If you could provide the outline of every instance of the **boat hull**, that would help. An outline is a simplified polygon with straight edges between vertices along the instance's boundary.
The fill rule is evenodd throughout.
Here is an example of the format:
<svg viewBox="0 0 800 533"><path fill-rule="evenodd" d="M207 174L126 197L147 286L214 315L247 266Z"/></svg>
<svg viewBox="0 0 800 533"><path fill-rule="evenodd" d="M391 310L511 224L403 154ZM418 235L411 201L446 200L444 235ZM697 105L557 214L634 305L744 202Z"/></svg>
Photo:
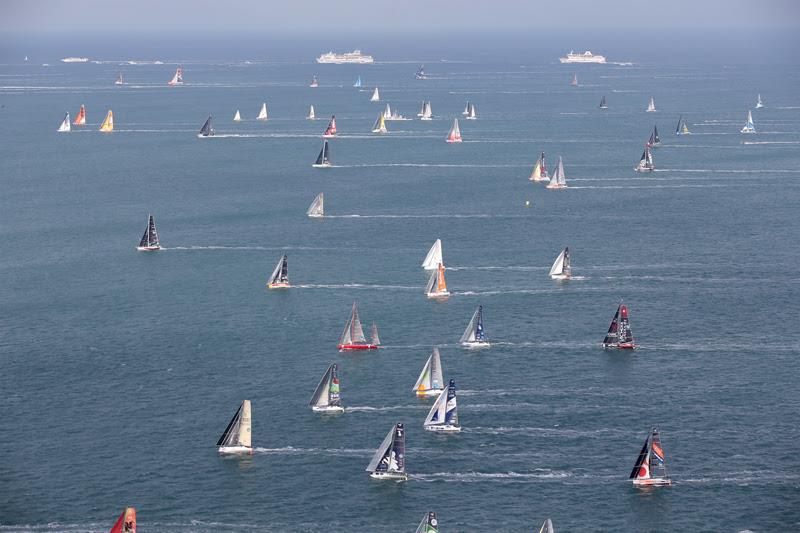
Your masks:
<svg viewBox="0 0 800 533"><path fill-rule="evenodd" d="M568 187L565 185L547 185L546 188L552 190L558 190L565 189Z"/></svg>
<svg viewBox="0 0 800 533"><path fill-rule="evenodd" d="M339 351L348 351L369 350L378 349L378 345L372 344L348 344L344 345L340 344L339 343L338 348Z"/></svg>
<svg viewBox="0 0 800 533"><path fill-rule="evenodd" d="M481 342L461 342L462 347L469 349L477 349L488 348L492 345L488 342L485 341Z"/></svg>
<svg viewBox="0 0 800 533"><path fill-rule="evenodd" d="M440 291L442 292L438 292L428 293L427 296L428 299L445 299L449 298L451 292L447 291Z"/></svg>
<svg viewBox="0 0 800 533"><path fill-rule="evenodd" d="M565 274L552 274L554 275L550 275L551 279L561 281L565 280L569 280L571 279L571 275Z"/></svg>
<svg viewBox="0 0 800 533"><path fill-rule="evenodd" d="M240 446L222 446L218 448L218 453L221 455L252 455L253 451L252 447Z"/></svg>
<svg viewBox="0 0 800 533"><path fill-rule="evenodd" d="M604 349L617 349L634 350L635 348L635 344L633 343L621 343L617 344L603 344Z"/></svg>
<svg viewBox="0 0 800 533"><path fill-rule="evenodd" d="M137 246L137 251L150 252L158 251L162 248L159 246Z"/></svg>
<svg viewBox="0 0 800 533"><path fill-rule="evenodd" d="M344 408L340 406L313 406L311 411L322 413L344 413Z"/></svg>
<svg viewBox="0 0 800 533"><path fill-rule="evenodd" d="M415 390L415 394L420 398L434 397L438 397L444 389L426 389L424 390Z"/></svg>
<svg viewBox="0 0 800 533"><path fill-rule="evenodd" d="M449 143L461 143L462 141L462 139L458 138L460 139L446 139L446 142Z"/></svg>
<svg viewBox="0 0 800 533"><path fill-rule="evenodd" d="M633 485L639 487L662 486L671 486L671 480L667 479L659 478L652 479L635 479L632 481Z"/></svg>
<svg viewBox="0 0 800 533"><path fill-rule="evenodd" d="M332 167L332 165L328 163L329 164L312 164L312 167L315 168L328 168Z"/></svg>
<svg viewBox="0 0 800 533"><path fill-rule="evenodd" d="M291 287L291 285L287 282L279 282L275 283L268 283L267 286L268 289L287 289Z"/></svg>
<svg viewBox="0 0 800 533"><path fill-rule="evenodd" d="M373 472L369 474L372 479L384 480L403 481L408 481L408 476L406 473L392 472Z"/></svg>
<svg viewBox="0 0 800 533"><path fill-rule="evenodd" d="M461 426L445 425L430 425L423 428L428 431L437 432L448 433L461 432Z"/></svg>

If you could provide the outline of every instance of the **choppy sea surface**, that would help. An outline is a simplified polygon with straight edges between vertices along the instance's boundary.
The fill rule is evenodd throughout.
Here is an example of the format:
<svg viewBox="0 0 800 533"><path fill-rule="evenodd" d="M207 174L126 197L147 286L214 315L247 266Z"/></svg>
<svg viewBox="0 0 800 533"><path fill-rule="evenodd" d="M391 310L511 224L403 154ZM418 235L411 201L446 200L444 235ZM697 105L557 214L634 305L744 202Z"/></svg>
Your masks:
<svg viewBox="0 0 800 533"><path fill-rule="evenodd" d="M185 86L165 86L178 64L7 64L0 66L1 146L0 361L0 531L107 531L125 506L136 506L141 531L412 531L427 510L437 511L442 531L531 531L549 516L560 531L787 531L800 529L799 417L800 211L800 75L796 68L671 65L564 66L553 62L429 62L427 80L413 80L413 61L321 67L310 62L183 61ZM422 431L430 401L418 401L410 390L433 345L440 346L445 376L457 380L462 434L444 435ZM634 489L626 479L650 427L660 427L673 487L649 491ZM395 422L406 423L408 483L375 482L363 471L374 450ZM243 398L253 401L253 456L220 459L214 444ZM384 349L367 353L337 353L336 342L355 300L366 324L378 324ZM442 239L451 298L444 303L426 300L421 262L436 237ZM338 363L345 414L320 417L306 404L329 363ZM603 350L599 344L620 300L628 304L639 349L630 354ZM526 178L542 150L551 166L562 155L569 189L552 192ZM483 305L490 350L463 351L457 341L477 305ZM332 169L312 169L327 118L335 113L340 134L331 141ZM655 124L664 144L653 152L657 171L643 176L632 171ZM135 252L149 212L155 214L164 251L153 254ZM572 251L573 281L553 282L546 274L557 253L567 244ZM283 252L289 255L290 291L266 291L265 280ZM388 123L388 135L372 135L371 125L386 102L413 121ZM479 120L460 120L464 143L449 146L443 138L468 101L475 104ZM65 135L55 131L66 111L74 115L85 104L88 124ZM753 111L757 134L738 133L759 92L767 107ZM309 220L304 210L321 191L329 217ZM200 141L195 134L211 113L217 137ZM422 100L431 100L435 119L425 123L416 116ZM114 111L115 132L96 131L108 108ZM679 115L686 117L692 136L673 134ZM269 121L253 120L263 101L269 106ZM381 103L368 101L374 86L380 87ZM320 120L304 119L312 103ZM644 112L652 95L658 112ZM128 85L112 85L119 71ZM315 72L321 86L307 87ZM604 94L610 109L597 109Z"/></svg>

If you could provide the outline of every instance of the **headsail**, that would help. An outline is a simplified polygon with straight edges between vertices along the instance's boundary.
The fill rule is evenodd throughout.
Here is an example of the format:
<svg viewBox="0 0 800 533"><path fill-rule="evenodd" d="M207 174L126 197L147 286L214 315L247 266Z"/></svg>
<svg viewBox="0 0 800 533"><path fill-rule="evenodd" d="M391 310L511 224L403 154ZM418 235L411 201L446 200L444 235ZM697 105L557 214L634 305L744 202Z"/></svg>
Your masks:
<svg viewBox="0 0 800 533"><path fill-rule="evenodd" d="M442 248L441 238L436 240L429 250L421 266L426 270L433 270L438 269L438 265L443 263Z"/></svg>
<svg viewBox="0 0 800 533"><path fill-rule="evenodd" d="M475 108L474 104L470 104L469 112L468 113L466 117L466 119L470 120L474 120L477 119L476 111Z"/></svg>
<svg viewBox="0 0 800 533"><path fill-rule="evenodd" d="M286 288L291 287L288 278L288 259L287 255L283 255L280 259L271 275L267 284L267 288L271 289L278 288Z"/></svg>
<svg viewBox="0 0 800 533"><path fill-rule="evenodd" d="M439 533L437 516L435 512L429 511L423 518L415 532L416 533Z"/></svg>
<svg viewBox="0 0 800 533"><path fill-rule="evenodd" d="M62 122L57 131L60 132L70 132L71 130L70 117L69 112L67 112Z"/></svg>
<svg viewBox="0 0 800 533"><path fill-rule="evenodd" d="M446 142L453 143L462 142L462 140L457 117L454 121L453 125L450 130L447 137Z"/></svg>
<svg viewBox="0 0 800 533"><path fill-rule="evenodd" d="M460 343L465 346L489 345L485 335L483 321L482 304L474 313L469 323L460 340Z"/></svg>
<svg viewBox="0 0 800 533"><path fill-rule="evenodd" d="M603 348L635 349L634 342L628 316L628 309L624 304L620 304L613 318L603 342Z"/></svg>
<svg viewBox="0 0 800 533"><path fill-rule="evenodd" d="M650 144L646 143L642 155L638 164L635 168L635 171L640 172L651 172L655 169L652 156L652 152L650 148Z"/></svg>
<svg viewBox="0 0 800 533"><path fill-rule="evenodd" d="M634 485L646 486L661 485L670 485L671 481L667 472L665 461L665 455L661 445L660 436L658 428L652 428L650 435L646 439L635 464L629 476Z"/></svg>
<svg viewBox="0 0 800 533"><path fill-rule="evenodd" d="M127 507L121 514L109 532L110 533L136 533L136 510L132 507Z"/></svg>
<svg viewBox="0 0 800 533"><path fill-rule="evenodd" d="M352 308L350 317L346 324L338 343L338 348L340 351L351 350L375 349L379 346L375 343L368 343L364 334L363 328L359 316L356 302L354 302ZM376 337L377 333L377 328L373 328L373 340L380 340Z"/></svg>
<svg viewBox="0 0 800 533"><path fill-rule="evenodd" d="M444 383L440 355L438 347L434 347L432 353L428 358L412 390L419 396L427 396L433 394L437 394L443 389Z"/></svg>
<svg viewBox="0 0 800 533"><path fill-rule="evenodd" d="M334 137L337 131L335 117L333 114L323 134L323 138L330 138Z"/></svg>
<svg viewBox="0 0 800 533"><path fill-rule="evenodd" d="M140 251L156 251L160 249L160 245L155 223L154 217L151 213L148 217L148 224L137 248Z"/></svg>
<svg viewBox="0 0 800 533"><path fill-rule="evenodd" d="M370 101L375 102L381 101L380 100L380 98L378 86L377 88L376 86L371 97Z"/></svg>
<svg viewBox="0 0 800 533"><path fill-rule="evenodd" d="M447 389L442 391L426 417L424 424L425 430L436 431L460 431L457 409L456 388L454 379L450 379Z"/></svg>
<svg viewBox="0 0 800 533"><path fill-rule="evenodd" d="M308 114L306 118L309 120L315 120L315 110L313 105L310 105Z"/></svg>
<svg viewBox="0 0 800 533"><path fill-rule="evenodd" d="M571 256L569 247L565 247L560 253L554 262L548 275L553 279L569 279L571 276Z"/></svg>
<svg viewBox="0 0 800 533"><path fill-rule="evenodd" d="M231 451L245 451L235 449L239 448L252 448L251 441L251 405L250 400L244 400L235 413L216 445L220 448L220 452Z"/></svg>
<svg viewBox="0 0 800 533"><path fill-rule="evenodd" d="M432 120L433 115L432 113L432 109L430 101L425 101L424 103L423 101L423 106L421 116L421 120Z"/></svg>
<svg viewBox="0 0 800 533"><path fill-rule="evenodd" d="M328 368L317 386L309 404L314 410L323 411L339 411L343 410L341 405L340 388L340 384L337 372L337 366L334 362Z"/></svg>
<svg viewBox="0 0 800 533"><path fill-rule="evenodd" d="M212 127L212 116L209 116L201 128L200 133L199 131L198 137L209 137L214 136L215 133Z"/></svg>
<svg viewBox="0 0 800 533"><path fill-rule="evenodd" d="M323 193L319 193L312 202L307 211L308 216L313 218L324 217L324 200Z"/></svg>
<svg viewBox="0 0 800 533"><path fill-rule="evenodd" d="M405 468L405 436L404 425L398 422L389 432L375 453L366 470L372 474L372 477L381 478L407 479Z"/></svg>
<svg viewBox="0 0 800 533"><path fill-rule="evenodd" d="M433 271L426 286L425 293L428 298L447 298L450 294L447 288L445 277L445 268L443 264L439 263L436 271Z"/></svg>
<svg viewBox="0 0 800 533"><path fill-rule="evenodd" d="M268 120L268 114L267 107L265 102L263 102L260 110L259 113L256 118L258 120Z"/></svg>
<svg viewBox="0 0 800 533"><path fill-rule="evenodd" d="M112 132L114 128L113 114L111 109L109 110L99 130L101 132Z"/></svg>
<svg viewBox="0 0 800 533"><path fill-rule="evenodd" d="M539 531L539 533L555 533L552 521L549 518L544 521Z"/></svg>
<svg viewBox="0 0 800 533"><path fill-rule="evenodd" d="M80 107L79 111L74 120L72 124L75 125L82 126L86 124L86 113L85 106L82 104Z"/></svg>
<svg viewBox="0 0 800 533"><path fill-rule="evenodd" d="M332 165L329 158L329 150L328 141L324 139L323 145L316 161L312 166L318 168L331 167Z"/></svg>

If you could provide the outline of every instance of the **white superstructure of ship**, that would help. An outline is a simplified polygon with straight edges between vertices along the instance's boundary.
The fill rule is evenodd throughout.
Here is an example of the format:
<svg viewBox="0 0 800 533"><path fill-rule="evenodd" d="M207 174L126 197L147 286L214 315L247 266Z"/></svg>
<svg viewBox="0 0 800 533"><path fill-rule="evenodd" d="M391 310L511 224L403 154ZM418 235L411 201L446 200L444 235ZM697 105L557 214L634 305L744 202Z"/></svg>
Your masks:
<svg viewBox="0 0 800 533"><path fill-rule="evenodd" d="M601 55L595 55L590 51L585 51L585 52L576 54L572 49L566 57L560 57L559 59L560 63L606 63L606 58Z"/></svg>
<svg viewBox="0 0 800 533"><path fill-rule="evenodd" d="M360 50L356 49L351 52L341 54L337 54L331 51L321 55L316 59L316 63L333 64L342 64L349 63L362 64L373 63L374 61L373 56L362 54Z"/></svg>
<svg viewBox="0 0 800 533"><path fill-rule="evenodd" d="M89 58L85 57L68 57L61 59L61 62L68 63L85 63L89 61Z"/></svg>

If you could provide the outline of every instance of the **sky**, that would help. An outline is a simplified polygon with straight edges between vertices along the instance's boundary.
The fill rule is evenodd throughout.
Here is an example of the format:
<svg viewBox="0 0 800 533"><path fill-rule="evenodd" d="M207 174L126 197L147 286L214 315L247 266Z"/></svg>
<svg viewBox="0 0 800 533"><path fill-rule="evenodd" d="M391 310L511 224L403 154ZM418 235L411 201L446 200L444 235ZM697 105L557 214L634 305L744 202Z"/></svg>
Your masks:
<svg viewBox="0 0 800 533"><path fill-rule="evenodd" d="M759 30L800 28L800 0L666 0L653 2L626 0L315 0L0 0L0 32L52 33L112 31L126 33L209 30L219 34L235 32L263 32L272 34L327 31L336 34L353 31L382 30L394 32L425 32L471 30L529 30L562 28L619 29L709 28L716 29L750 28Z"/></svg>

